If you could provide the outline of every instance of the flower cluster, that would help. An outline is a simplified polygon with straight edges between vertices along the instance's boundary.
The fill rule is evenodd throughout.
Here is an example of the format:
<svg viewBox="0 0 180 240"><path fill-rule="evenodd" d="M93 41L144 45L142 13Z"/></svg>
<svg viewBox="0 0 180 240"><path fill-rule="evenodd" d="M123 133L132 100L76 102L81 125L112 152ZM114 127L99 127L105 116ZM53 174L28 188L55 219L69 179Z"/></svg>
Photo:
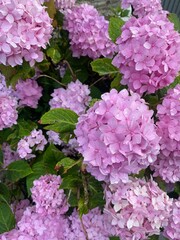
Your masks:
<svg viewBox="0 0 180 240"><path fill-rule="evenodd" d="M32 65L37 61L40 62L43 58L43 54L40 47L45 48L47 43L50 39L52 30L51 21L48 14L38 1L31 0L27 1L21 0L6 0L4 1L0 0L0 10L1 8L0 17L1 21L0 28L1 28L0 35L1 42L0 51L0 62L1 64L14 66L22 64L23 58L27 61Z"/></svg>
<svg viewBox="0 0 180 240"><path fill-rule="evenodd" d="M5 168L11 163L19 159L19 156L17 152L12 150L9 144L4 142L2 145L3 159L3 168Z"/></svg>
<svg viewBox="0 0 180 240"><path fill-rule="evenodd" d="M65 240L64 235L64 233L68 227L68 221L61 215L55 214L51 215L47 214L41 214L37 213L35 207L28 207L24 212L22 217L20 221L17 223L17 227L9 232L1 235L1 240L55 240Z"/></svg>
<svg viewBox="0 0 180 240"><path fill-rule="evenodd" d="M146 182L145 180L135 179L132 178L128 183L124 184L114 185L110 185L110 188L105 190L106 198L106 203L105 212L111 217L112 221L112 225L115 226L116 234L122 239L130 240L134 239L139 240L147 239L148 236L160 234L160 228L166 227L168 223L168 219L171 213L173 200L169 198L167 194L161 190L153 180Z"/></svg>
<svg viewBox="0 0 180 240"><path fill-rule="evenodd" d="M48 136L48 142L53 144L56 145L61 145L62 141L60 138L59 134L55 132L50 130L51 131L47 131L46 133Z"/></svg>
<svg viewBox="0 0 180 240"><path fill-rule="evenodd" d="M80 114L84 113L91 99L90 95L89 97L90 91L87 85L83 85L79 80L74 81L76 82L72 82L68 84L67 89L59 88L60 89L55 89L51 96L52 96L52 98L49 103L51 107L51 109L56 108L64 108L73 110L75 112L80 115Z"/></svg>
<svg viewBox="0 0 180 240"><path fill-rule="evenodd" d="M120 69L121 73L123 73L123 78L121 83L125 85L127 84L130 89L141 94L145 92L152 93L172 83L180 70L180 35L174 29L174 25L168 21L165 15L159 14L161 15L148 15L138 19L134 17L127 21L122 28L122 34L117 40L119 51L113 60L113 64Z"/></svg>
<svg viewBox="0 0 180 240"><path fill-rule="evenodd" d="M56 213L54 214L41 214L37 213L35 207L31 207L26 209L20 221L19 221L17 225L19 233L28 234L32 239L33 240L60 240L64 240L64 232L66 228L67 222L67 221L63 216Z"/></svg>
<svg viewBox="0 0 180 240"><path fill-rule="evenodd" d="M157 123L157 133L161 138L160 143L160 147L161 151L157 161L153 165L152 167L155 171L155 176L160 176L167 182L175 182L180 181L180 163L179 165L180 159L180 133L179 135L180 129L180 85L177 85L174 89L170 89L167 94L164 98L162 104L157 106L157 115L159 119Z"/></svg>
<svg viewBox="0 0 180 240"><path fill-rule="evenodd" d="M17 123L18 114L17 111L17 105L18 107L16 96L15 98L14 92L11 88L10 86L9 89L6 85L5 79L3 75L0 74L0 130L11 127L15 124Z"/></svg>
<svg viewBox="0 0 180 240"><path fill-rule="evenodd" d="M67 10L65 14L65 18L64 27L69 33L69 37L72 51L74 57L87 56L93 59L98 58L101 56L108 57L112 57L114 53L116 48L114 43L110 40L108 32L108 21L104 17L99 15L98 11L92 6L87 4L80 4L82 5L77 5L72 8Z"/></svg>
<svg viewBox="0 0 180 240"><path fill-rule="evenodd" d="M68 9L72 8L75 4L76 0L55 0L55 5L56 9L57 9L63 12Z"/></svg>
<svg viewBox="0 0 180 240"><path fill-rule="evenodd" d="M129 94L127 90L123 90L118 93L116 90L111 90L110 93L103 94L101 101L95 103L93 107L88 110L86 114L80 116L75 132L79 146L79 150L82 154L84 158L84 163L87 164L87 170L99 180L109 181L112 183L116 183L120 181L128 181L128 174L133 173L137 173L142 169L147 167L151 163L155 161L159 152L159 138L155 131L155 126L152 119L153 111L149 110L144 100L136 93Z"/></svg>
<svg viewBox="0 0 180 240"><path fill-rule="evenodd" d="M77 212L75 209L74 211L69 218L70 226L70 227L66 233L67 237L68 240L72 240L76 239L85 240L87 239L84 230L86 231L89 240L98 240L96 239L103 240L109 240L110 236L114 235L115 231L110 222L107 215L106 214L102 214L100 210L97 208L90 210L88 214L82 216L82 223L81 222ZM83 228L82 224L83 224L84 225L84 229Z"/></svg>
<svg viewBox="0 0 180 240"><path fill-rule="evenodd" d="M121 0L121 4L123 8L128 8L131 4L132 6L134 11L133 13L139 17L143 17L147 15L148 14L161 13L163 11L162 8L160 0L140 0L142 1L136 0Z"/></svg>
<svg viewBox="0 0 180 240"><path fill-rule="evenodd" d="M64 190L60 189L59 188L60 185L62 180L61 180L60 176L52 175L45 175L34 181L34 185L31 189L33 201L35 202L36 206L36 212L42 214L40 213L46 212L51 215L52 213L56 213L63 214L68 211L68 206L66 198L64 192Z"/></svg>
<svg viewBox="0 0 180 240"><path fill-rule="evenodd" d="M42 130L38 130L34 129L29 136L27 136L22 139L18 142L17 150L17 154L18 152L20 158L30 159L31 158L36 157L34 156L36 155L32 154L33 148L37 151L38 150L43 151L45 146L47 143L47 142L43 134L42 135Z"/></svg>
<svg viewBox="0 0 180 240"><path fill-rule="evenodd" d="M68 209L68 207L63 190L58 189L61 182L60 176L50 175L45 175L34 181L34 185L32 189L32 198L36 205L34 206L28 206L28 202L22 201L20 203L16 208L19 207L15 211L16 215L18 216L16 229L4 234L0 235L1 240L48 240L65 240L64 234L69 227L68 221L63 215ZM23 209L26 208L24 212L20 211L20 205Z"/></svg>
<svg viewBox="0 0 180 240"><path fill-rule="evenodd" d="M25 210L26 210L26 208L30 206L30 201L28 199L24 199L22 200L13 202L12 206L11 207L15 215L16 222L19 222L21 219Z"/></svg>
<svg viewBox="0 0 180 240"><path fill-rule="evenodd" d="M170 218L169 219L168 226L165 228L164 233L165 237L166 237L171 240L179 240L180 234L180 199L174 202L172 214Z"/></svg>
<svg viewBox="0 0 180 240"><path fill-rule="evenodd" d="M17 97L19 100L19 105L22 106L28 106L32 108L37 108L38 102L40 98L42 95L42 87L38 86L36 80L30 79L25 80L27 81L20 80L16 85L16 91Z"/></svg>

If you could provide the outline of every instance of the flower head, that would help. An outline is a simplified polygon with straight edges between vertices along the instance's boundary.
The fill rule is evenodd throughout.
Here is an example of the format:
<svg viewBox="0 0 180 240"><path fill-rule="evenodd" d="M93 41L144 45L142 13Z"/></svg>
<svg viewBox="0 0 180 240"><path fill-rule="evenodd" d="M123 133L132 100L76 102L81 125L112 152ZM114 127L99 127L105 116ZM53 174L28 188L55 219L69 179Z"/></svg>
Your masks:
<svg viewBox="0 0 180 240"><path fill-rule="evenodd" d="M88 237L89 240L98 240L96 239L105 240L109 240L109 237L113 235L114 231L113 227L111 225L110 221L108 221L108 217L106 214L102 214L100 210L97 208L90 210L89 213L82 216L82 220L84 227L86 230ZM68 240L72 240L76 239L85 240L87 239L85 234L78 214L76 210L74 210L74 212L69 216L70 227L66 233L65 237L66 236Z"/></svg>
<svg viewBox="0 0 180 240"><path fill-rule="evenodd" d="M15 124L17 123L18 114L17 109L18 103L17 105L17 100L11 87L7 87L6 85L5 78L4 76L0 74L0 130L11 127Z"/></svg>
<svg viewBox="0 0 180 240"><path fill-rule="evenodd" d="M33 187L31 189L32 194L32 198L36 205L36 212L41 214L42 212L50 214L55 213L62 214L66 213L69 207L68 206L65 194L63 189L59 189L62 180L61 180L60 176L52 175L44 175L46 176L41 176L37 181L36 179L33 183Z"/></svg>
<svg viewBox="0 0 180 240"><path fill-rule="evenodd" d="M168 223L168 219L171 213L173 200L169 198L167 194L158 187L157 183L152 180L146 182L145 180L135 179L131 178L129 182L125 184L110 185L109 189L107 188L105 192L106 196L106 204L105 211L111 218L111 224L116 228L116 233L121 239L132 240L140 240L147 239L148 236L160 234L160 228L166 227Z"/></svg>
<svg viewBox="0 0 180 240"><path fill-rule="evenodd" d="M157 90L169 85L169 84L173 82L180 69L180 35L174 29L174 25L168 21L165 15L159 14L161 15L148 15L138 19L134 17L127 21L122 28L122 34L117 40L119 51L112 62L115 66L119 68L123 76L121 83L125 85L127 84L130 89L141 94L145 92L153 93Z"/></svg>
<svg viewBox="0 0 180 240"><path fill-rule="evenodd" d="M59 88L60 89L55 89L51 96L52 96L52 98L49 103L51 107L51 109L56 108L61 108L70 109L80 115L80 114L84 113L91 99L90 95L89 97L90 91L87 85L83 84L78 80L74 81L76 82L72 82L68 84L67 89Z"/></svg>
<svg viewBox="0 0 180 240"><path fill-rule="evenodd" d="M152 164L152 169L155 170L154 176L160 176L167 182L175 182L180 181L180 133L179 135L180 129L180 85L177 85L174 89L170 89L160 105L158 105L157 110L157 115L159 119L157 123L157 134L161 137L160 144L160 154L156 162Z"/></svg>
<svg viewBox="0 0 180 240"><path fill-rule="evenodd" d="M152 119L153 111L149 110L144 100L137 94L133 93L130 96L127 90L123 90L118 93L116 90L111 90L110 93L102 94L102 100L95 103L93 107L88 110L86 114L80 116L75 132L79 146L79 150L82 154L84 158L84 163L87 164L87 170L99 180L109 181L112 183L116 183L120 181L128 181L128 174L137 173L142 169L147 167L151 163L155 161L159 152L159 138L156 133L154 123Z"/></svg>
<svg viewBox="0 0 180 240"><path fill-rule="evenodd" d="M33 150L33 147L36 151L38 150L43 151L45 146L47 143L47 141L42 133L42 130L38 130L34 129L29 136L26 136L18 142L17 151L19 155L20 159L21 158L29 159L35 157L35 156L36 155L32 154Z"/></svg>
<svg viewBox="0 0 180 240"><path fill-rule="evenodd" d="M72 9L68 9L65 14L65 18L64 27L69 33L71 48L74 57L87 56L94 59L101 56L108 57L112 57L116 48L114 43L110 40L108 32L108 21L104 17L99 15L98 11L92 6L87 4L81 4L79 5L75 5Z"/></svg>
<svg viewBox="0 0 180 240"><path fill-rule="evenodd" d="M72 8L75 4L76 0L55 0L55 5L56 9L58 9L60 11L64 12L68 9Z"/></svg>
<svg viewBox="0 0 180 240"><path fill-rule="evenodd" d="M16 87L16 93L19 100L19 105L22 106L28 106L32 108L37 108L38 102L40 98L42 95L42 87L38 86L37 81L32 79L28 79L25 81L20 80L17 84Z"/></svg>
<svg viewBox="0 0 180 240"><path fill-rule="evenodd" d="M179 199L175 201L173 206L173 210L170 218L169 219L168 225L164 230L164 236L171 240L179 240L180 232L180 199Z"/></svg>
<svg viewBox="0 0 180 240"><path fill-rule="evenodd" d="M7 167L9 164L19 159L19 156L17 152L12 150L9 144L5 142L2 144L3 160L3 168Z"/></svg>
<svg viewBox="0 0 180 240"><path fill-rule="evenodd" d="M48 14L45 9L38 1L30 0L27 1L23 0L11 0L13 1L5 0L6 1L0 0L0 7L1 11L0 13L1 25L0 38L0 62L1 64L14 66L18 65L22 65L23 58L27 61L32 65L37 61L39 62L43 60L43 54L40 47L45 48L51 36L52 28L51 24L51 20Z"/></svg>

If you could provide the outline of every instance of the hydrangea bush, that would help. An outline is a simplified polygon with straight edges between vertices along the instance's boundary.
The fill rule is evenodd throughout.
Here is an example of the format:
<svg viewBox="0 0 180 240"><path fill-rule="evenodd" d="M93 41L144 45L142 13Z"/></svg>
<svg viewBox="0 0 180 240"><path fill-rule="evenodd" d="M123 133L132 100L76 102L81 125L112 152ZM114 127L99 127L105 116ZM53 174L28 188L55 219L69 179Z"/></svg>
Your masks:
<svg viewBox="0 0 180 240"><path fill-rule="evenodd" d="M0 155L0 240L163 240L180 240L179 232L180 222L180 90L180 21L175 15L163 10L160 0L148 1L124 0L105 18L91 3L79 3L74 0L38 0L34 1L16 0L2 0L0 4Z"/></svg>

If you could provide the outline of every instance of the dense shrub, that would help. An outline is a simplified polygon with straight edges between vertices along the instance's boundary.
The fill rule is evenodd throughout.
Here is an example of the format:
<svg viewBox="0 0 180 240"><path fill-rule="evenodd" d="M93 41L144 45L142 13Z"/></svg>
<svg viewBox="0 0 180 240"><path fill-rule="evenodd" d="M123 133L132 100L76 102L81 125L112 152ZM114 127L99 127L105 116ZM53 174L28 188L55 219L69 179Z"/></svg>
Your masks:
<svg viewBox="0 0 180 240"><path fill-rule="evenodd" d="M128 9L123 9L119 6L106 18L99 13L95 7L85 3L79 4L72 0L38 1L14 0L0 0L0 71L0 177L0 240L7 240L134 240L159 239L180 240L179 232L180 220L180 190L180 78L178 74L180 70L180 23L177 17L163 10L159 0L153 1L122 0L122 7L133 7Z"/></svg>

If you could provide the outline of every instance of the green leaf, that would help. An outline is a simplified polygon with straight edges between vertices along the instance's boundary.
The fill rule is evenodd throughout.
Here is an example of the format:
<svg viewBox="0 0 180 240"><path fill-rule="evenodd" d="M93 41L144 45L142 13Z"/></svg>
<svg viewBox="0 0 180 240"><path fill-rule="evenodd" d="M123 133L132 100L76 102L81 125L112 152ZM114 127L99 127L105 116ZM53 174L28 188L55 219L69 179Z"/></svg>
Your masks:
<svg viewBox="0 0 180 240"><path fill-rule="evenodd" d="M61 26L62 26L64 21L64 17L63 13L59 12L61 11L56 11L55 18L55 19L60 27Z"/></svg>
<svg viewBox="0 0 180 240"><path fill-rule="evenodd" d="M96 98L94 98L90 101L89 106L91 107L97 102L100 100Z"/></svg>
<svg viewBox="0 0 180 240"><path fill-rule="evenodd" d="M43 175L48 174L56 174L55 167L56 163L61 159L64 158L64 154L60 151L53 145L50 145L43 154L38 157L32 167L33 173L26 177L26 184L29 196L31 194L30 189L33 185L33 181Z"/></svg>
<svg viewBox="0 0 180 240"><path fill-rule="evenodd" d="M112 60L107 58L100 58L102 59L97 59L91 62L91 66L94 72L97 72L100 76L112 74L116 74L120 72L119 71L116 67L111 64Z"/></svg>
<svg viewBox="0 0 180 240"><path fill-rule="evenodd" d="M120 240L120 238L118 237L112 236L114 237L110 237L109 240Z"/></svg>
<svg viewBox="0 0 180 240"><path fill-rule="evenodd" d="M61 165L64 169L64 173L65 173L70 169L76 165L77 165L82 162L80 161L82 160L76 161L75 160L68 157L65 158L61 159L56 165L56 166L61 167Z"/></svg>
<svg viewBox="0 0 180 240"><path fill-rule="evenodd" d="M51 64L50 65L50 61L49 63L45 58L43 61L39 63L37 61L36 65L38 68L40 70L44 72L48 71Z"/></svg>
<svg viewBox="0 0 180 240"><path fill-rule="evenodd" d="M180 84L180 75L176 77L173 83L168 86L167 89L171 88L175 88L177 84Z"/></svg>
<svg viewBox="0 0 180 240"><path fill-rule="evenodd" d="M82 185L82 181L81 178L77 175L73 174L71 175L71 174L64 177L60 187L62 189L70 189L77 188L81 183Z"/></svg>
<svg viewBox="0 0 180 240"><path fill-rule="evenodd" d="M120 83L122 79L122 76L119 72L111 83L111 89L114 88L119 91L120 90L122 89L121 83ZM124 86L123 87L124 89Z"/></svg>
<svg viewBox="0 0 180 240"><path fill-rule="evenodd" d="M80 198L78 202L78 211L81 218L83 214L87 214L88 212L88 207L85 203L85 200L82 198Z"/></svg>
<svg viewBox="0 0 180 240"><path fill-rule="evenodd" d="M72 189L70 190L65 190L66 195L68 198L68 203L69 203L71 207L77 207L78 206L77 191Z"/></svg>
<svg viewBox="0 0 180 240"><path fill-rule="evenodd" d="M169 20L174 24L174 27L176 31L180 32L180 20L178 16L174 13L170 13L168 16Z"/></svg>
<svg viewBox="0 0 180 240"><path fill-rule="evenodd" d="M91 97L97 99L101 99L102 92L99 90L100 89L94 86L92 86L90 90L91 92Z"/></svg>
<svg viewBox="0 0 180 240"><path fill-rule="evenodd" d="M89 197L89 208L92 209L96 207L101 207L99 206L103 207L105 203L104 197L103 186L102 188L102 183L96 180L94 177L90 176L88 180L87 178L88 187Z"/></svg>
<svg viewBox="0 0 180 240"><path fill-rule="evenodd" d="M12 132L12 128L7 128L0 131L0 144L3 144L5 141L6 143L9 136Z"/></svg>
<svg viewBox="0 0 180 240"><path fill-rule="evenodd" d="M6 80L11 78L15 73L16 75L16 71L15 68L11 67L12 66L7 66L0 64L0 69L1 73L5 76Z"/></svg>
<svg viewBox="0 0 180 240"><path fill-rule="evenodd" d="M61 55L57 49L53 48L49 48L46 53L47 53L47 56L50 57L53 62L53 63L57 64L61 59Z"/></svg>
<svg viewBox="0 0 180 240"><path fill-rule="evenodd" d="M149 236L148 240L160 240L158 239L165 240L169 240L169 239L164 237L164 236L159 237L159 235L154 235L150 237Z"/></svg>
<svg viewBox="0 0 180 240"><path fill-rule="evenodd" d="M2 166L3 162L3 152L1 148L0 150L0 168Z"/></svg>
<svg viewBox="0 0 180 240"><path fill-rule="evenodd" d="M175 185L174 191L179 195L180 195L180 182L176 182Z"/></svg>
<svg viewBox="0 0 180 240"><path fill-rule="evenodd" d="M63 133L70 132L68 133L73 133L74 130L76 126L76 124L78 120L78 115L74 112L68 109L56 108L58 109L53 109L44 114L41 118L41 124L49 124L49 126L46 126L45 129L52 130L56 132Z"/></svg>
<svg viewBox="0 0 180 240"><path fill-rule="evenodd" d="M121 19L117 17L111 17L109 23L109 35L113 42L116 42L116 40L121 34L121 28L124 24L125 22Z"/></svg>
<svg viewBox="0 0 180 240"><path fill-rule="evenodd" d="M13 86L15 86L19 79L23 79L24 80L30 78L32 78L35 74L35 69L30 66L29 63L24 61L23 64L16 67L15 66L16 71L12 76L11 78L7 79L7 84Z"/></svg>
<svg viewBox="0 0 180 240"><path fill-rule="evenodd" d="M142 179L144 177L145 173L145 169L143 169L137 174L132 174L131 176L134 178L138 178Z"/></svg>
<svg viewBox="0 0 180 240"><path fill-rule="evenodd" d="M64 76L63 75L62 82L63 84L67 84L71 82L72 81L72 77L71 73L69 69L67 69Z"/></svg>
<svg viewBox="0 0 180 240"><path fill-rule="evenodd" d="M22 160L20 160L18 161L12 162L12 163L8 165L7 169L6 174L7 179L12 182L16 182L21 179L27 176L32 173L32 170L28 163Z"/></svg>
<svg viewBox="0 0 180 240"><path fill-rule="evenodd" d="M2 201L0 201L0 234L4 232L8 232L9 231L15 227L15 220L14 216L10 207L6 202Z"/></svg>
<svg viewBox="0 0 180 240"><path fill-rule="evenodd" d="M4 198L4 200L5 198L8 203L10 202L11 195L9 190L5 184L1 183L0 184L0 196L1 194Z"/></svg>
<svg viewBox="0 0 180 240"><path fill-rule="evenodd" d="M159 235L154 235L148 238L150 240L159 240Z"/></svg>

